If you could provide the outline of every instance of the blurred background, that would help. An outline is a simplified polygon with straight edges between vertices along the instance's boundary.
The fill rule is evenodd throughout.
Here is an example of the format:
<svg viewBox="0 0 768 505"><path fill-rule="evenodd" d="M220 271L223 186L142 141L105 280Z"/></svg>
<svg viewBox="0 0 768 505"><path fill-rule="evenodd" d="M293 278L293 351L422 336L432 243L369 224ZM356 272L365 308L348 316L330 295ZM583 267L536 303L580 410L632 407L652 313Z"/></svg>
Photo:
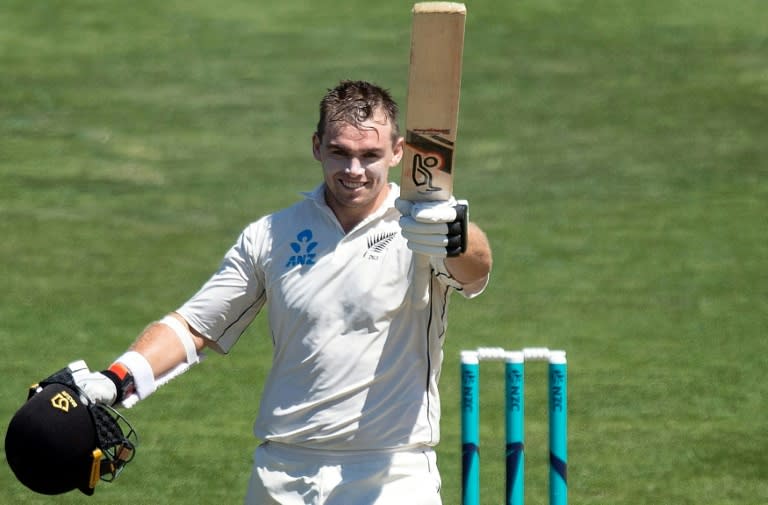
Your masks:
<svg viewBox="0 0 768 505"><path fill-rule="evenodd" d="M458 352L463 348L547 346L569 351L569 485L571 504L768 504L767 360L768 329L768 11L760 0L591 0L472 0L468 6L455 192L470 201L473 218L489 233L495 256L493 278L484 296L469 302L454 296L443 369L443 438L439 451L445 505L459 503ZM0 364L0 416L5 427L31 384L80 357L99 370L123 351L146 324L181 305L208 277L248 222L294 202L322 179L310 144L321 96L341 79L367 79L389 88L405 109L412 2L365 2L361 0L253 2L5 0L0 6L0 333L5 352ZM126 413L142 438L137 456L115 484L99 484L95 495L36 496L17 482L6 463L0 466L1 503L241 503L257 442L250 433L272 349L263 314L228 357L214 356ZM503 501L503 369L490 362L482 370L483 504ZM526 494L530 503L546 502L546 422L544 367L528 366Z"/></svg>

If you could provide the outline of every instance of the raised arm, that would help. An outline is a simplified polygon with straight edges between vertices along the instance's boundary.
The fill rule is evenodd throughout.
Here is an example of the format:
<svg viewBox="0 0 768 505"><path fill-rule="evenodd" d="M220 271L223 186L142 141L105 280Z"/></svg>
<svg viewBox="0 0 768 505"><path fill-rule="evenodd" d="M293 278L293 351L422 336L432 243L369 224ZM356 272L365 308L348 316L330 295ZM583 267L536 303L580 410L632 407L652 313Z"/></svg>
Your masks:
<svg viewBox="0 0 768 505"><path fill-rule="evenodd" d="M470 222L468 227L467 240L467 247L465 252L458 256L445 258L445 266L454 278L463 284L467 285L471 285L479 283L484 283L492 268L492 255L490 245L486 235L476 224Z"/></svg>

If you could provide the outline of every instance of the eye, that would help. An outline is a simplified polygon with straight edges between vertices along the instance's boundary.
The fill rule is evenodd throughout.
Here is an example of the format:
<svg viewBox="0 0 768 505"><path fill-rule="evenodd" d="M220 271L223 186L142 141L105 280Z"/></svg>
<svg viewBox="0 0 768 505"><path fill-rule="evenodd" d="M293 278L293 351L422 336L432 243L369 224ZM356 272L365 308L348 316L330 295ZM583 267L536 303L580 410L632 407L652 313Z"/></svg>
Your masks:
<svg viewBox="0 0 768 505"><path fill-rule="evenodd" d="M347 155L346 151L340 148L335 148L333 147L329 149L329 152L332 156L337 157L347 157Z"/></svg>

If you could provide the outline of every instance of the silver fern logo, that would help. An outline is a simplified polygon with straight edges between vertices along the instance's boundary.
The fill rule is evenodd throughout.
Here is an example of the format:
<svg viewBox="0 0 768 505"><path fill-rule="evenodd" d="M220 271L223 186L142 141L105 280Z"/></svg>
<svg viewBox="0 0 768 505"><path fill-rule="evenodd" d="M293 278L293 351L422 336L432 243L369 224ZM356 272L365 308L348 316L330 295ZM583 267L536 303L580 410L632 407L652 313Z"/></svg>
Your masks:
<svg viewBox="0 0 768 505"><path fill-rule="evenodd" d="M380 259L381 256L392 241L396 235L395 231L390 233L386 233L376 234L368 237L368 247L364 255L365 258L376 261Z"/></svg>

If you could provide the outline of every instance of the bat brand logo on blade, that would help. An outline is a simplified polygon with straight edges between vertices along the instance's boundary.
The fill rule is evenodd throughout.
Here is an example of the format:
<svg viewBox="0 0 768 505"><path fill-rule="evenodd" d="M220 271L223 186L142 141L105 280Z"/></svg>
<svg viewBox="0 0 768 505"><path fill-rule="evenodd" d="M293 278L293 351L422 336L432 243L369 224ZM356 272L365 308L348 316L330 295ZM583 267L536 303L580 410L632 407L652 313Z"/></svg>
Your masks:
<svg viewBox="0 0 768 505"><path fill-rule="evenodd" d="M415 154L413 160L412 175L412 179L419 192L429 192L440 191L442 188L433 185L433 175L431 170L439 166L441 161L435 156L423 156L420 154Z"/></svg>
<svg viewBox="0 0 768 505"><path fill-rule="evenodd" d="M437 170L450 175L452 169L451 162L453 150L453 143L447 139L438 135L429 135L408 131L406 135L406 142L415 152L413 158L411 170L411 178L420 193L430 193L443 190L442 188L433 184Z"/></svg>

